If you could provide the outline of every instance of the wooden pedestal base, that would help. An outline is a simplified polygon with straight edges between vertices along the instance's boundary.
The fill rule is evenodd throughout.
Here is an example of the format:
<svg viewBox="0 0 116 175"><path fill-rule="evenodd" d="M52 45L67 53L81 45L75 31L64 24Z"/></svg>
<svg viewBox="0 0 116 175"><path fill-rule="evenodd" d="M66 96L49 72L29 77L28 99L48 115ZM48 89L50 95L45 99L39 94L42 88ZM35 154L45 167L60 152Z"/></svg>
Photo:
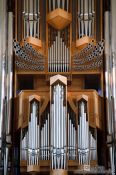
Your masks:
<svg viewBox="0 0 116 175"><path fill-rule="evenodd" d="M28 165L27 168L27 172L34 172L32 173L36 172L39 172L40 171L40 167L37 165Z"/></svg>
<svg viewBox="0 0 116 175"><path fill-rule="evenodd" d="M67 173L68 175L67 170L59 169L55 169L57 170L51 170L50 175L67 175Z"/></svg>

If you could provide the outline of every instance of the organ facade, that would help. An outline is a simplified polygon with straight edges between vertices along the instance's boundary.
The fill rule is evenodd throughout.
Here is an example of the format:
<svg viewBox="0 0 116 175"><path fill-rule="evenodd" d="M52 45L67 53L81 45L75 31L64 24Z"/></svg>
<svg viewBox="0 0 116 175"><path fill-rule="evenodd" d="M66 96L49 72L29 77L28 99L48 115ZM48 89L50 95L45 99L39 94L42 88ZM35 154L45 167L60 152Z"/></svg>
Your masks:
<svg viewBox="0 0 116 175"><path fill-rule="evenodd" d="M116 25L115 20L115 12L114 8L116 4L114 0L15 0L6 1L1 0L0 5L0 20L1 24L0 39L0 54L1 58L0 77L1 82L0 91L0 172L5 175L12 174L16 175L21 174L43 174L58 175L79 174L104 173L109 172L115 175L115 121L116 115L115 90L116 80L115 76L116 72L115 67L115 34L114 30ZM109 26L112 22L112 27Z"/></svg>

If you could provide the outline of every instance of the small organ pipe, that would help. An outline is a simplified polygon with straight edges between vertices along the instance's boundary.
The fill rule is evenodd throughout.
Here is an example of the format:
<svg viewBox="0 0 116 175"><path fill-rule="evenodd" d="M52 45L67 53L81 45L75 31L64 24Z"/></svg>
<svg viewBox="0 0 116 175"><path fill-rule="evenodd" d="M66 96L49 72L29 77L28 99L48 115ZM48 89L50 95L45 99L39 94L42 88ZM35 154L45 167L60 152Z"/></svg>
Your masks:
<svg viewBox="0 0 116 175"><path fill-rule="evenodd" d="M63 58L62 55L63 54L62 51L62 38L60 38L60 58L61 56L60 65L60 71L63 72L62 69L63 60L61 59Z"/></svg>
<svg viewBox="0 0 116 175"><path fill-rule="evenodd" d="M49 13L51 10L51 0L49 0Z"/></svg>
<svg viewBox="0 0 116 175"><path fill-rule="evenodd" d="M65 0L62 0L62 7L64 10L65 4Z"/></svg>
<svg viewBox="0 0 116 175"><path fill-rule="evenodd" d="M56 36L56 58L55 67L54 71L57 72L58 70L58 53L59 55L58 50L58 36Z"/></svg>
<svg viewBox="0 0 116 175"><path fill-rule="evenodd" d="M85 15L88 15L88 0L84 0L84 11Z"/></svg>
<svg viewBox="0 0 116 175"><path fill-rule="evenodd" d="M49 112L48 115L48 136L47 134L48 142L48 161L49 159L49 145L50 147L49 140L49 133L50 135L49 128L50 128L49 125Z"/></svg>
<svg viewBox="0 0 116 175"><path fill-rule="evenodd" d="M90 20L89 23L89 36L90 38L92 33L91 32L92 20Z"/></svg>
<svg viewBox="0 0 116 175"><path fill-rule="evenodd" d="M58 8L60 8L60 0L57 0Z"/></svg>
<svg viewBox="0 0 116 175"><path fill-rule="evenodd" d="M66 62L67 56L66 54L67 50L66 52L67 49L65 44L65 55L64 64L64 68L65 66L64 72L66 72Z"/></svg>
<svg viewBox="0 0 116 175"><path fill-rule="evenodd" d="M69 112L68 114L68 159L70 159L70 127L69 116Z"/></svg>
<svg viewBox="0 0 116 175"><path fill-rule="evenodd" d="M29 13L32 14L33 14L33 1L31 0L29 0Z"/></svg>
<svg viewBox="0 0 116 175"><path fill-rule="evenodd" d="M80 5L80 0L78 0L78 15L80 15L80 7L81 3Z"/></svg>
<svg viewBox="0 0 116 175"><path fill-rule="evenodd" d="M52 70L54 70L54 66L55 62L54 64L53 52L53 44L51 47L51 62Z"/></svg>
<svg viewBox="0 0 116 175"><path fill-rule="evenodd" d="M63 41L63 68L62 72L64 72L65 68L64 70L64 64L65 52L65 46Z"/></svg>
<svg viewBox="0 0 116 175"><path fill-rule="evenodd" d="M58 73L60 69L60 66L59 68L61 58L60 57L60 31L58 31L58 47L57 45L58 49L58 54L57 61L58 71L57 69Z"/></svg>
<svg viewBox="0 0 116 175"><path fill-rule="evenodd" d="M92 15L92 0L89 0L89 15Z"/></svg>
<svg viewBox="0 0 116 175"><path fill-rule="evenodd" d="M56 59L55 61L56 55L56 51L55 40L53 43L53 71L55 71Z"/></svg>
<svg viewBox="0 0 116 175"><path fill-rule="evenodd" d="M56 1L53 0L52 2L53 4L53 10L55 10L55 5Z"/></svg>
<svg viewBox="0 0 116 175"><path fill-rule="evenodd" d="M68 13L69 5L69 0L67 0L67 11Z"/></svg>
<svg viewBox="0 0 116 175"><path fill-rule="evenodd" d="M83 5L84 1L83 3L84 0L80 0L81 8L81 14L79 15L83 16L84 12L84 8L83 10L84 4Z"/></svg>
<svg viewBox="0 0 116 175"><path fill-rule="evenodd" d="M92 2L92 13L96 13L95 12L94 0L92 0L91 4Z"/></svg>

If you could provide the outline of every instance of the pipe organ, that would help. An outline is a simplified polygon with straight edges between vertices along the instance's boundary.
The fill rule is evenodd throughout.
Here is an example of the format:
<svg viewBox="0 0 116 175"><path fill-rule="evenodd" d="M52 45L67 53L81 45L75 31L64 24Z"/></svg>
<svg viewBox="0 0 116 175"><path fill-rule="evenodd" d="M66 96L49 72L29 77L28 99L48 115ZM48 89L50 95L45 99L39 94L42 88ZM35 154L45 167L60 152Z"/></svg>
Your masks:
<svg viewBox="0 0 116 175"><path fill-rule="evenodd" d="M6 1L0 0L0 40L0 64L0 78L1 82L0 87L0 174L8 175L13 174L44 174L57 175L80 174L92 174L93 170L97 170L96 174L99 174L99 168L111 169L113 173L114 161L114 149L115 141L113 124L115 113L113 106L115 106L115 87L112 81L115 81L115 67L110 54L111 50L110 45L111 42L110 37L110 12L104 14L105 0L12 0ZM105 32L104 34L103 20L105 16ZM107 123L107 134L106 131L106 121ZM115 54L112 54L114 60Z"/></svg>

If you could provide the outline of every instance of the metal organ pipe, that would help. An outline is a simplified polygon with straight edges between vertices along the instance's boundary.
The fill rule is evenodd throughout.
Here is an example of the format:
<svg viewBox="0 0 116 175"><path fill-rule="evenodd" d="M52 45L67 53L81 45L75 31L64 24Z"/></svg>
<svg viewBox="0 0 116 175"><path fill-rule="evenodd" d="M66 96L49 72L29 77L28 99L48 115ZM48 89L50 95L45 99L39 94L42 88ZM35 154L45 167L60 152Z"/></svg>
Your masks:
<svg viewBox="0 0 116 175"><path fill-rule="evenodd" d="M85 105L86 105L83 101L79 103L79 116L78 131L78 160L80 165L85 164L89 164L89 128L87 118L87 113L85 111Z"/></svg>
<svg viewBox="0 0 116 175"><path fill-rule="evenodd" d="M41 144L40 142L41 146L41 160L49 160L50 156L49 155L49 145L50 147L49 142L49 131L50 127L49 124L50 126L49 120L50 122L49 115L49 111L46 109L42 116L44 119L42 120L41 133Z"/></svg>
<svg viewBox="0 0 116 175"><path fill-rule="evenodd" d="M4 170L4 175L6 175L8 172L9 150L8 144L9 145L11 145L11 119L12 113L11 115L12 99L12 83L13 69L13 62L12 58L13 52L12 48L13 34L13 13L10 11L8 12L6 0L1 0L0 3L0 25L1 23L0 32L0 83L1 81L0 88L0 165L2 162L2 157L4 160L4 164L3 162ZM4 150L4 152L2 155L2 150Z"/></svg>
<svg viewBox="0 0 116 175"><path fill-rule="evenodd" d="M76 160L76 139L77 141L76 136L77 138L76 133L76 115L73 110L72 110L70 106L68 106L68 159L71 160Z"/></svg>
<svg viewBox="0 0 116 175"><path fill-rule="evenodd" d="M105 53L106 63L105 67L106 67L105 73L106 93L106 101L107 117L107 131L108 139L109 137L110 138L112 134L114 129L112 124L113 120L112 109L111 104L112 106L112 92L111 81L112 77L111 75L112 69L111 71L112 60L110 54L110 48L111 50L110 45L111 41L110 36L110 11L106 11L105 14L105 26L104 30L105 28L104 34L105 32ZM110 143L108 146L110 157L110 165L113 171L113 165L114 167L113 163L112 150L112 146ZM108 140L107 138L107 142L109 142L109 139Z"/></svg>
<svg viewBox="0 0 116 175"><path fill-rule="evenodd" d="M35 100L34 100L30 102L31 110L29 122L28 129L28 143L27 147L28 155L28 167L34 165L32 166L37 166L38 168L39 164L39 158L40 150L39 152L40 146L40 133L39 118L38 120L39 116L39 101ZM29 167L28 170L29 172Z"/></svg>

